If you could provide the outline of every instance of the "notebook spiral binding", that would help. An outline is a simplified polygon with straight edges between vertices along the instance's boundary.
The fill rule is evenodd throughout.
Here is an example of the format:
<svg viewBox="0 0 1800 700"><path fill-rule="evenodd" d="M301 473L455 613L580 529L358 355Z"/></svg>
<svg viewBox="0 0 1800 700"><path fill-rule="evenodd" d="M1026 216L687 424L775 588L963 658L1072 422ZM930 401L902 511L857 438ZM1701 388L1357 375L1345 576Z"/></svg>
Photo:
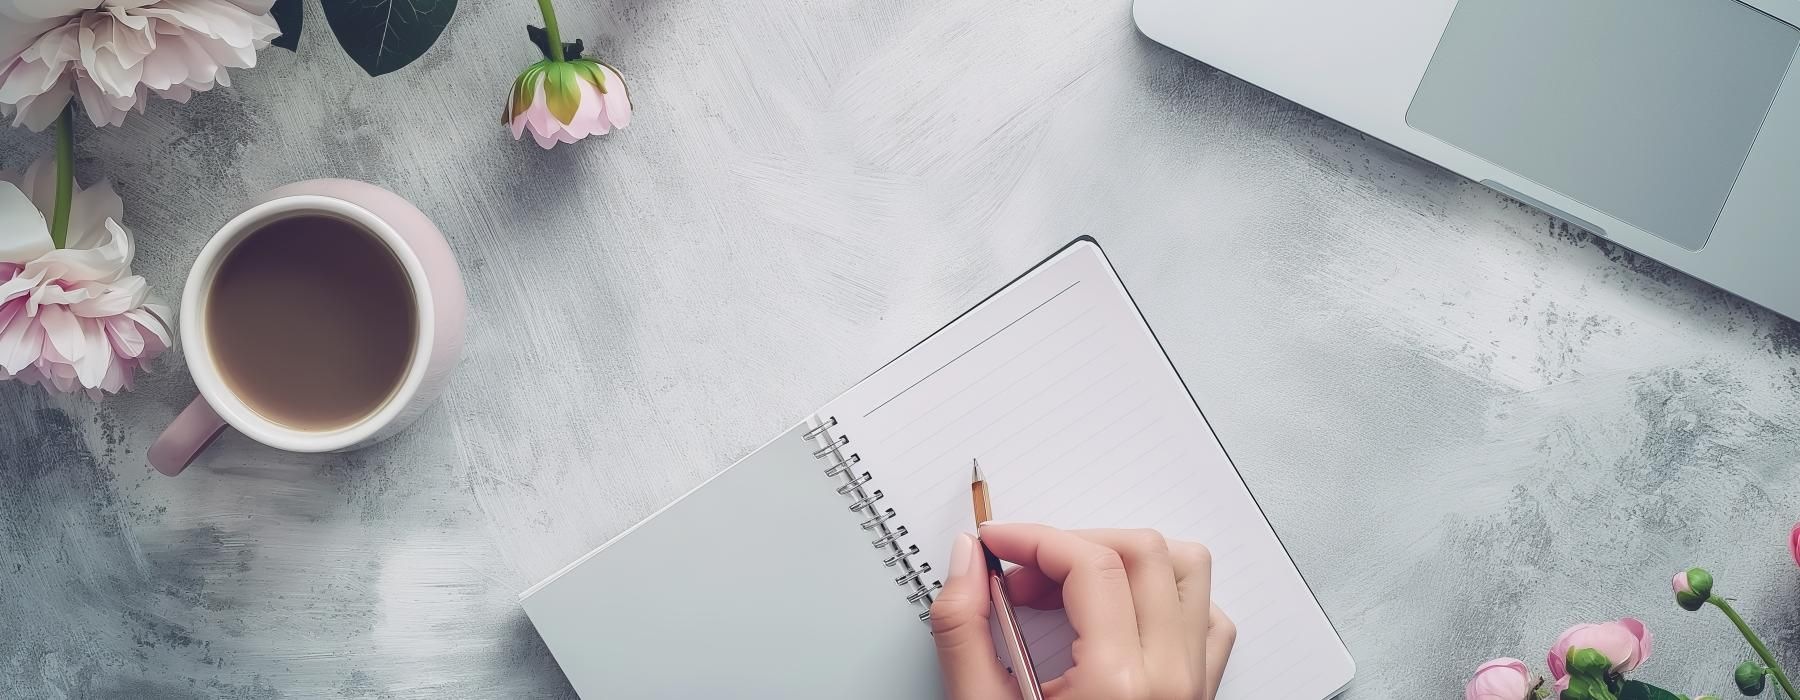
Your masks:
<svg viewBox="0 0 1800 700"><path fill-rule="evenodd" d="M843 481L835 490L851 500L850 510L866 518L860 525L863 529L877 535L870 543L886 556L883 563L889 567L897 567L903 572L893 580L895 584L908 589L907 601L927 608L917 616L922 621L929 621L929 609L936 591L942 587L941 581L924 579L931 569L928 562L914 563L911 559L920 553L919 547L900 542L909 533L903 525L889 523L896 516L893 508L878 508L876 504L885 496L881 491L870 487L871 473L856 471L860 456L848 450L849 437L831 432L838 423L836 417L828 417L824 422L806 431L802 437L812 444L823 444L812 453L815 458L829 463L824 475Z"/></svg>

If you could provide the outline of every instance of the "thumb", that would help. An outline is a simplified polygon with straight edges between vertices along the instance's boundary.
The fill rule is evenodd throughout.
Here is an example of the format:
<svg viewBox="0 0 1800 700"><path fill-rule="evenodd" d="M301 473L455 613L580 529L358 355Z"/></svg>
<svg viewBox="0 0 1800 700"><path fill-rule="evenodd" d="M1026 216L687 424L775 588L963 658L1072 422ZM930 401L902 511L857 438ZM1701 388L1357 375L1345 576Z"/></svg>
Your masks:
<svg viewBox="0 0 1800 700"><path fill-rule="evenodd" d="M931 629L949 697L959 700L1017 697L1017 689L998 661L989 628L990 598L983 556L974 536L959 533L953 545L948 579L931 606L930 615Z"/></svg>

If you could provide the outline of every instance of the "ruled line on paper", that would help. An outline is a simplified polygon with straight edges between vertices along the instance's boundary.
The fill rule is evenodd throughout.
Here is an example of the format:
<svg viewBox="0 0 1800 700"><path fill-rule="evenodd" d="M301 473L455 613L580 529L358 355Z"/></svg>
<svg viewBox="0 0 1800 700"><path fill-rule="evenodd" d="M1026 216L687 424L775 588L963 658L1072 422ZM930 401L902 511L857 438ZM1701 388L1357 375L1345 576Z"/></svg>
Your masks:
<svg viewBox="0 0 1800 700"><path fill-rule="evenodd" d="M862 417L867 418L899 397L930 378L987 342L1026 318L1079 284L1078 279L1052 296L967 349L938 368L927 374L893 396L868 411Z"/></svg>

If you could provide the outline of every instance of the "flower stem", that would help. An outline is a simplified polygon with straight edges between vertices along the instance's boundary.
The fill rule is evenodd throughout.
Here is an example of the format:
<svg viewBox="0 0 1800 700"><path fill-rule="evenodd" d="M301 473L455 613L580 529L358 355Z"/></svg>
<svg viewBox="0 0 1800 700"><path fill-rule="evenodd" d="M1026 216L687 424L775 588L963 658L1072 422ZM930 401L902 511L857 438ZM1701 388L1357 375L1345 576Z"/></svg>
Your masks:
<svg viewBox="0 0 1800 700"><path fill-rule="evenodd" d="M58 249L66 247L74 181L73 146L72 140L74 106L72 101L65 108L56 123L55 134L56 188L51 230L52 245Z"/></svg>
<svg viewBox="0 0 1800 700"><path fill-rule="evenodd" d="M1720 609L1736 627L1767 667L1789 700L1800 700L1800 693L1796 693L1794 688L1773 656L1765 645L1723 597L1711 596L1707 601Z"/></svg>
<svg viewBox="0 0 1800 700"><path fill-rule="evenodd" d="M554 9L551 0L537 0L545 26L545 30L548 40L550 57L552 61L559 62L565 61L564 50Z"/></svg>

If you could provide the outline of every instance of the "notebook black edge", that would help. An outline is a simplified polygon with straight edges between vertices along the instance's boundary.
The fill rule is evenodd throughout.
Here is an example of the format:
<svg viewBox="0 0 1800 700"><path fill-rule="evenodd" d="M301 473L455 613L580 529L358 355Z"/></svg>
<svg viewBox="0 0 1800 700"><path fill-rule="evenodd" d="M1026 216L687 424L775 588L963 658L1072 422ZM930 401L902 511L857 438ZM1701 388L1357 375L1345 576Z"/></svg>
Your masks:
<svg viewBox="0 0 1800 700"><path fill-rule="evenodd" d="M1306 575L1297 564L1278 530L1258 501L1255 492L1249 488L1229 451L1201 407L1152 325L1102 246L1093 236L1083 235L1070 241L1049 254L908 348L864 377L865 380L925 343L973 311L1069 249L1084 242L1093 244L1119 282L1133 308L1148 329L1159 350L1198 412L1238 478L1265 522L1275 534L1284 554L1329 624L1340 645L1348 652L1348 647L1329 611L1324 608ZM1355 658L1351 654L1351 680L1355 678ZM1327 697L1334 697L1348 688L1348 683Z"/></svg>

